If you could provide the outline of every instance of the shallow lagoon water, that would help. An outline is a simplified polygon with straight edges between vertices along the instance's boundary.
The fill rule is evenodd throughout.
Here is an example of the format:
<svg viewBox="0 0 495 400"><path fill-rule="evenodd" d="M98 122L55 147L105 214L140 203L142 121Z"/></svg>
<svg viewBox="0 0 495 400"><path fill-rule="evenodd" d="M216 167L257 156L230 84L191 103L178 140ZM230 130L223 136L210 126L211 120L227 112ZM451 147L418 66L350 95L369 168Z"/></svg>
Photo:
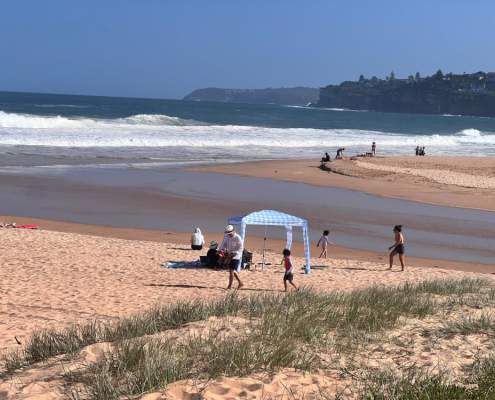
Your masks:
<svg viewBox="0 0 495 400"><path fill-rule="evenodd" d="M323 229L330 228L333 241L343 246L386 253L387 247L393 243L392 226L402 223L407 240L407 254L422 257L495 264L495 212L427 205L409 201L384 198L346 189L318 187L304 184L209 173L188 172L179 167L163 166L97 166L8 168L1 170L2 174L34 178L38 185L17 183L3 184L0 199L4 214L22 215L94 224L190 232L196 225L207 231L221 231L228 217L260 209L275 209L299 215L309 220L311 240L317 240ZM271 228L267 232L268 236L283 237L282 229ZM264 228L249 228L248 234L264 235ZM297 231L294 239L299 239Z"/></svg>

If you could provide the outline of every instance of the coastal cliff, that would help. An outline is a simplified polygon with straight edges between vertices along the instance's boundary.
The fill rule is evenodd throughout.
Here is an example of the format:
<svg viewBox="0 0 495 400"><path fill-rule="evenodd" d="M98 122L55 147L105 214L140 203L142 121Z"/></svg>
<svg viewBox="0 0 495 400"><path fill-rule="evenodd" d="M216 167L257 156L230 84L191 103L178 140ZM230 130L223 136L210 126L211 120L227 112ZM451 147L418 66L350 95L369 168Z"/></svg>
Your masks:
<svg viewBox="0 0 495 400"><path fill-rule="evenodd" d="M239 103L266 104L291 105L305 105L318 101L319 90L315 88L301 87L296 87L292 88L277 88L255 89L231 89L211 88L197 89L183 98L184 100L197 101L230 102Z"/></svg>
<svg viewBox="0 0 495 400"><path fill-rule="evenodd" d="M314 106L322 107L343 108L388 112L485 116L495 117L495 73L480 72L472 74L455 75L451 73L444 75L440 70L435 74L429 77L422 78L417 74L406 79L396 79L393 73L385 80L376 78L365 79L362 75L358 81L347 81L337 85L331 85L321 88L319 100Z"/></svg>

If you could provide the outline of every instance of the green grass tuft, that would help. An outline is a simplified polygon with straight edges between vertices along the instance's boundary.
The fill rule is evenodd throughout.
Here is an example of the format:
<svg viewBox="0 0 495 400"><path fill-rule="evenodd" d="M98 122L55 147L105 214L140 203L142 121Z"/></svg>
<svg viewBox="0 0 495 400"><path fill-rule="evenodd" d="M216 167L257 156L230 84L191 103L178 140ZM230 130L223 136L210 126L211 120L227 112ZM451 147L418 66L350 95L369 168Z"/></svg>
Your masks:
<svg viewBox="0 0 495 400"><path fill-rule="evenodd" d="M5 360L6 370L10 373L23 366L38 362L60 354L75 354L85 346L99 342L114 342L113 350L101 361L90 367L74 378L85 384L91 398L101 400L113 399L137 395L163 387L172 382L188 378L212 379L221 375L242 376L258 371L274 372L282 368L309 370L324 367L318 355L328 349L329 343L346 352L357 351L364 340L372 335L397 326L402 318L421 318L439 311L438 296L458 296L475 293L488 285L487 281L476 279L464 279L459 281L447 280L431 281L414 285L408 284L397 287L375 287L349 292L322 293L303 288L299 291L286 294L264 293L241 298L235 292L215 301L185 301L165 306L158 306L134 316L111 323L93 323L72 326L64 330L47 330L35 333L21 352L8 354ZM452 387L435 378L416 379L413 388L407 378L384 376L369 379L368 392L379 397L367 398L394 398L397 394L387 382L392 382L405 393L400 399L424 398L423 393L439 396L456 396L463 388ZM206 320L212 317L241 316L246 322L236 335L223 335L214 329L207 334L176 339L148 337L161 332L182 327L189 323ZM478 321L478 327L491 328L487 321ZM471 330L476 325L471 321Z"/></svg>

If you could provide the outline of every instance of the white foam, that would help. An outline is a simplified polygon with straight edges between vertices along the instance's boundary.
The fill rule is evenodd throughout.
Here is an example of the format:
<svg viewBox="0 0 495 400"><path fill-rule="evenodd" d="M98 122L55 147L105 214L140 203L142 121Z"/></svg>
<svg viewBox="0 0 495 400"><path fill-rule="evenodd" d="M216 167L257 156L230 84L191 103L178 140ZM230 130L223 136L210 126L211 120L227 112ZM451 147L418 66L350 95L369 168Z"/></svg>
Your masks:
<svg viewBox="0 0 495 400"><path fill-rule="evenodd" d="M459 132L460 135L471 137L480 137L482 136L482 132L476 129L470 128L471 129L466 129Z"/></svg>
<svg viewBox="0 0 495 400"><path fill-rule="evenodd" d="M122 123L127 124L160 125L192 125L199 124L195 121L182 119L181 118L164 115L146 114L139 114L129 117L116 120Z"/></svg>
<svg viewBox="0 0 495 400"><path fill-rule="evenodd" d="M462 149L463 154L483 154L495 147L495 133L469 129L448 135L443 134L421 135L350 129L277 128L250 126L224 125L208 125L165 115L153 115L143 114L117 119L109 119L69 118L57 116L39 116L24 114L7 113L0 111L0 145L11 145L84 148L92 147L149 148L181 147L217 149L211 152L224 156L229 153L229 149L237 148L236 152L241 152L245 149L262 149L263 155L280 154L282 149L287 149L286 153L288 157L304 156L304 152L311 148L313 152L342 146L355 149L367 149L372 141L376 141L381 151L388 149L398 153L410 153L416 145L427 146L427 151L444 152L455 152Z"/></svg>
<svg viewBox="0 0 495 400"><path fill-rule="evenodd" d="M58 116L43 116L27 114L7 113L0 110L0 128L16 128L39 129L62 128L96 128L111 125L115 126L124 125L155 125L159 126L168 125L187 125L194 124L194 121L184 120L177 117L173 117L165 115L145 114L139 114L125 118L113 119L70 118Z"/></svg>
<svg viewBox="0 0 495 400"><path fill-rule="evenodd" d="M307 106L287 105L284 107L293 108L307 109L314 110L324 110L328 111L345 112L368 112L368 110L359 110L343 108L329 108L323 107Z"/></svg>

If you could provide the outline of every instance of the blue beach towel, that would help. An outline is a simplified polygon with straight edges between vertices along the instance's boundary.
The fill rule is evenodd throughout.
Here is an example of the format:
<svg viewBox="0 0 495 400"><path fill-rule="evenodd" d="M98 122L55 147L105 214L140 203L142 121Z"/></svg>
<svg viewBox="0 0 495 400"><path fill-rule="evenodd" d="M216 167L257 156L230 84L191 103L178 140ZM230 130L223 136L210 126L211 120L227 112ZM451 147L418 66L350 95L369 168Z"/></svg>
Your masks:
<svg viewBox="0 0 495 400"><path fill-rule="evenodd" d="M169 261L171 262L166 262L161 264L161 267L165 268L180 269L191 269L203 267L199 261L186 262L182 261Z"/></svg>

